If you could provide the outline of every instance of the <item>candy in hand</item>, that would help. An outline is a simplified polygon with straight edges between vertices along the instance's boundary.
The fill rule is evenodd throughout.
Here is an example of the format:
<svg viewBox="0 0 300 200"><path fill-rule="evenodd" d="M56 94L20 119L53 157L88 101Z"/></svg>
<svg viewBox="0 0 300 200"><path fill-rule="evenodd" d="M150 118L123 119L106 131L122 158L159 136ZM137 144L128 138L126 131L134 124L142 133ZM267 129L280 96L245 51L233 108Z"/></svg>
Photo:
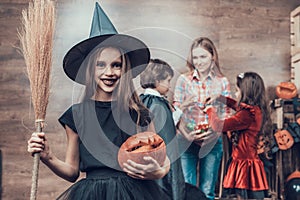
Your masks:
<svg viewBox="0 0 300 200"><path fill-rule="evenodd" d="M201 130L200 134L201 133L208 131L209 127L209 124L204 122L205 123L200 123L196 125L193 123L189 123L185 126L191 131L198 130Z"/></svg>
<svg viewBox="0 0 300 200"><path fill-rule="evenodd" d="M209 128L209 124L205 123L201 123L197 125L194 127L194 130L201 130L201 132L199 133L207 132Z"/></svg>
<svg viewBox="0 0 300 200"><path fill-rule="evenodd" d="M193 131L196 125L194 124L196 123L189 122L189 124L188 122L186 126L188 130Z"/></svg>

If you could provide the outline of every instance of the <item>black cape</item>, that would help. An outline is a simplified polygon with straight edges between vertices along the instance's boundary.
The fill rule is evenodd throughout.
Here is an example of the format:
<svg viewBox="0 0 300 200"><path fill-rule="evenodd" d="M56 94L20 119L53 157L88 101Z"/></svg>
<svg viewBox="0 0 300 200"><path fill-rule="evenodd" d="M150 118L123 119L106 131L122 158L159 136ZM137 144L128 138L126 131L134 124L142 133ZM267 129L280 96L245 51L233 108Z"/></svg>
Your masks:
<svg viewBox="0 0 300 200"><path fill-rule="evenodd" d="M169 103L165 98L153 95L147 94L141 94L140 98L144 105L149 109L152 114L152 120L154 124L156 132L163 138L167 146L167 154L171 162L170 171L166 176L161 179L157 180L158 184L166 190L167 190L174 200L179 200L188 199L190 200L195 199L199 200L206 199L204 193L194 186L190 184L185 183L181 164L180 155L178 147L178 139L176 135L176 128L173 119L172 114L171 107Z"/></svg>

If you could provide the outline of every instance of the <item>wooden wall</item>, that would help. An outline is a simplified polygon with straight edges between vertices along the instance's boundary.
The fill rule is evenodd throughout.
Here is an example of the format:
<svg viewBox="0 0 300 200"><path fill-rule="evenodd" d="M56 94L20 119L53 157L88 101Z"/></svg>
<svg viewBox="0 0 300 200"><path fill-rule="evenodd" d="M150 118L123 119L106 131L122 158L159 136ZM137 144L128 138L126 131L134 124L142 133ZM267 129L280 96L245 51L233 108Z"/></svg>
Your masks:
<svg viewBox="0 0 300 200"><path fill-rule="evenodd" d="M234 88L236 74L246 71L254 71L259 73L264 79L267 86L271 88L283 81L289 80L290 74L290 12L300 5L299 0L185 0L142 0L136 1L120 0L98 1L110 18L119 32L134 35L145 41L150 48L153 57L162 58L172 65L178 74L186 70L184 66L190 44L195 37L204 36L211 38L217 47L223 72L227 76ZM18 52L19 42L17 35L17 29L20 25L20 17L22 9L27 8L28 0L0 0L0 86L1 90L0 97L0 148L2 152L3 163L2 180L2 199L29 199L31 181L32 159L26 151L27 140L34 129L34 116L30 101L29 83L25 73L25 65L22 55ZM65 109L77 100L82 88L71 81L64 75L61 67L64 54L76 43L88 37L93 10L95 2L91 0L66 0L57 2L57 22L54 43L54 55L52 76L51 95L46 119L47 123L45 130L48 134L52 150L63 160L65 148L65 138L64 131L57 122L57 119ZM71 184L57 177L41 163L38 193L38 199L53 199Z"/></svg>

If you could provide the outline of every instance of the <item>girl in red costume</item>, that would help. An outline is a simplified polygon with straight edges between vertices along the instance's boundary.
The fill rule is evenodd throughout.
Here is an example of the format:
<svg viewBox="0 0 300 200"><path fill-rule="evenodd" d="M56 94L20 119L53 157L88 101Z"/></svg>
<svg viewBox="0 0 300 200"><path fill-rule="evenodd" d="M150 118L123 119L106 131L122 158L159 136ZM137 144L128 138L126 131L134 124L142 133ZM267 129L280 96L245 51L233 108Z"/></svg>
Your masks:
<svg viewBox="0 0 300 200"><path fill-rule="evenodd" d="M232 160L229 165L224 180L223 185L225 189L229 189L231 193L235 193L238 197L238 199L262 199L266 196L266 192L268 189L268 185L264 168L263 163L260 159L257 153L257 144L259 135L266 136L267 133L271 133L270 129L270 119L265 92L265 88L263 80L257 73L251 72L246 72L237 76L236 95L238 102L228 97L220 96L216 98L211 98L206 105L208 105L203 109L209 115L209 122L212 129L217 132L225 132L229 131L233 132L231 137L232 141ZM220 120L216 113L216 109L209 105L214 100L220 101L236 111L235 115L224 120Z"/></svg>

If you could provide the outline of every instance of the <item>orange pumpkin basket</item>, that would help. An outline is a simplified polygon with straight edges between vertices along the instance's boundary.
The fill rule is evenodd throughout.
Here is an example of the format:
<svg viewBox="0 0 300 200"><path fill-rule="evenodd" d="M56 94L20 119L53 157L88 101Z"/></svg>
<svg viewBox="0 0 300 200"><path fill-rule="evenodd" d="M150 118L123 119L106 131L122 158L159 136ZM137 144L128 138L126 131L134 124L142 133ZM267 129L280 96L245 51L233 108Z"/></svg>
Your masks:
<svg viewBox="0 0 300 200"><path fill-rule="evenodd" d="M123 163L127 162L129 159L137 163L142 164L146 164L149 162L142 159L146 156L149 156L153 158L158 162L160 166L163 166L164 162L166 158L166 146L164 140L157 134L153 132L143 132L133 135L126 140L121 146L118 153L118 161L121 168L123 168Z"/></svg>

